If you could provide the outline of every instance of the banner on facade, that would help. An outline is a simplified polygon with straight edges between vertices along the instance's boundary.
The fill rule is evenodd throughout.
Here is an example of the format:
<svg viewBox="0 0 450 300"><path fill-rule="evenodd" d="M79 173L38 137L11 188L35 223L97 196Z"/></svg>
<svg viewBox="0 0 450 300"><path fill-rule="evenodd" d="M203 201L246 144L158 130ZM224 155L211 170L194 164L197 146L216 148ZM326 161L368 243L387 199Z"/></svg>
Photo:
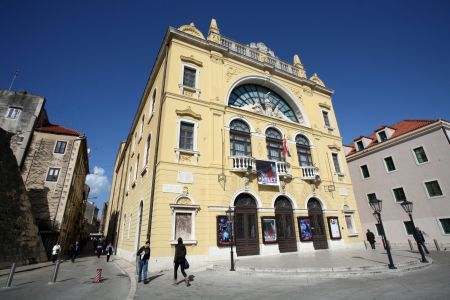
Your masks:
<svg viewBox="0 0 450 300"><path fill-rule="evenodd" d="M339 225L338 217L327 217L330 235L330 237L332 240L341 239L341 235Z"/></svg>
<svg viewBox="0 0 450 300"><path fill-rule="evenodd" d="M265 185L271 185L278 186L279 184L279 180L277 171L276 162L274 161L270 161L256 160L255 165L256 163L257 178L258 184Z"/></svg>

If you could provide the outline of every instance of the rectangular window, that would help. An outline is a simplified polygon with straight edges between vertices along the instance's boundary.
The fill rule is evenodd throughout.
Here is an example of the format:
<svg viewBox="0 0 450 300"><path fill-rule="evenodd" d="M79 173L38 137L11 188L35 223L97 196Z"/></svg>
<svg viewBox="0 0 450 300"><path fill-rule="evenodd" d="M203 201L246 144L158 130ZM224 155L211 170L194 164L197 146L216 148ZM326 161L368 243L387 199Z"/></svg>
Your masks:
<svg viewBox="0 0 450 300"><path fill-rule="evenodd" d="M48 174L46 180L46 181L50 181L55 182L58 180L59 172L60 172L60 168L49 168Z"/></svg>
<svg viewBox="0 0 450 300"><path fill-rule="evenodd" d="M417 163L420 164L427 162L428 162L428 160L427 156L423 147L420 147L413 149L416 159Z"/></svg>
<svg viewBox="0 0 450 300"><path fill-rule="evenodd" d="M384 231L382 229L380 224L374 224L376 225L376 229L378 236L380 236L384 235Z"/></svg>
<svg viewBox="0 0 450 300"><path fill-rule="evenodd" d="M371 194L367 194L368 201L370 202L377 199L376 194L377 193L369 193Z"/></svg>
<svg viewBox="0 0 450 300"><path fill-rule="evenodd" d="M349 234L353 234L356 233L355 230L353 223L353 220L352 215L345 215L345 220L347 228L347 230Z"/></svg>
<svg viewBox="0 0 450 300"><path fill-rule="evenodd" d="M156 88L155 88L152 95L150 104L149 109L149 122L154 111L155 102L156 98Z"/></svg>
<svg viewBox="0 0 450 300"><path fill-rule="evenodd" d="M183 79L183 85L188 87L195 88L196 88L196 69L184 66Z"/></svg>
<svg viewBox="0 0 450 300"><path fill-rule="evenodd" d="M338 153L332 153L332 157L335 170L336 173L340 174L342 173L341 171L338 155Z"/></svg>
<svg viewBox="0 0 450 300"><path fill-rule="evenodd" d="M406 233L409 235L413 235L414 231L414 229L413 225L411 221L404 221L404 226L406 230Z"/></svg>
<svg viewBox="0 0 450 300"><path fill-rule="evenodd" d="M63 154L65 153L65 151L67 143L66 141L57 141L55 146L54 153Z"/></svg>
<svg viewBox="0 0 450 300"><path fill-rule="evenodd" d="M145 154L144 167L147 166L148 162L150 149L151 135L148 135L146 143Z"/></svg>
<svg viewBox="0 0 450 300"><path fill-rule="evenodd" d="M192 240L192 214L190 213L178 213L178 211L175 215L175 231L174 240L178 239L180 237L184 240Z"/></svg>
<svg viewBox="0 0 450 300"><path fill-rule="evenodd" d="M387 140L387 136L385 131L382 131L378 133L378 135L381 143L382 142L383 142Z"/></svg>
<svg viewBox="0 0 450 300"><path fill-rule="evenodd" d="M433 181L425 182L425 184L429 197L433 197L442 196L443 194L439 184L437 180L435 180Z"/></svg>
<svg viewBox="0 0 450 300"><path fill-rule="evenodd" d="M358 141L357 144L358 151L360 151L364 149L364 146L363 141Z"/></svg>
<svg viewBox="0 0 450 300"><path fill-rule="evenodd" d="M180 135L179 148L182 149L189 150L193 150L193 142L194 128L194 124L185 122L181 122L180 129Z"/></svg>
<svg viewBox="0 0 450 300"><path fill-rule="evenodd" d="M393 189L393 191L395 198L396 202L402 202L406 200L406 196L402 187L398 188Z"/></svg>
<svg viewBox="0 0 450 300"><path fill-rule="evenodd" d="M450 234L450 218L445 218L443 219L439 219L440 222L444 233L446 234Z"/></svg>
<svg viewBox="0 0 450 300"><path fill-rule="evenodd" d="M326 127L331 128L331 124L330 123L328 111L324 111L323 109L322 113L324 121Z"/></svg>
<svg viewBox="0 0 450 300"><path fill-rule="evenodd" d="M386 166L387 171L390 172L395 171L396 169L394 162L392 157L387 157L383 159L385 160L384 161Z"/></svg>
<svg viewBox="0 0 450 300"><path fill-rule="evenodd" d="M367 165L364 165L360 167L361 169L361 173L362 171L363 178L369 178L370 176L370 175Z"/></svg>
<svg viewBox="0 0 450 300"><path fill-rule="evenodd" d="M19 116L22 110L22 109L15 107L9 107L6 116L6 118L13 119L17 119Z"/></svg>

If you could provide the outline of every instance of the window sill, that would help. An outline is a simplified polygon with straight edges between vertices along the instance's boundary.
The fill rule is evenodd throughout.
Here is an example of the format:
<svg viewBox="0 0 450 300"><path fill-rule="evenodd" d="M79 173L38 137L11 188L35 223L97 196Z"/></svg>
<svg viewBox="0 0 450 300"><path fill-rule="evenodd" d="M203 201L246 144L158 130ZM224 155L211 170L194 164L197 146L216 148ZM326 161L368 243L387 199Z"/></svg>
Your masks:
<svg viewBox="0 0 450 300"><path fill-rule="evenodd" d="M152 111L147 123L148 125L150 123L153 117L154 113L154 111Z"/></svg>
<svg viewBox="0 0 450 300"><path fill-rule="evenodd" d="M180 92L181 94L186 96L191 97L195 94L198 100L201 91L200 89L183 85L184 84L179 84Z"/></svg>
<svg viewBox="0 0 450 300"><path fill-rule="evenodd" d="M325 126L325 128L331 131L332 131L336 128L333 127Z"/></svg>
<svg viewBox="0 0 450 300"><path fill-rule="evenodd" d="M445 195L439 195L437 196L428 196L428 199L434 199L441 198L445 198Z"/></svg>
<svg viewBox="0 0 450 300"><path fill-rule="evenodd" d="M134 155L134 150L133 150L130 156L132 158Z"/></svg>
<svg viewBox="0 0 450 300"><path fill-rule="evenodd" d="M184 240L183 243L185 245L197 245L198 243L198 241L196 240ZM173 240L169 243L172 245L177 245L178 243L178 241L177 240Z"/></svg>
<svg viewBox="0 0 450 300"><path fill-rule="evenodd" d="M176 159L177 163L181 162L180 161L180 154L188 154L194 156L194 160L196 164L198 163L199 151L195 150L184 149L176 148L175 147Z"/></svg>
<svg viewBox="0 0 450 300"><path fill-rule="evenodd" d="M137 142L139 144L140 143L142 139L142 135L141 134Z"/></svg>
<svg viewBox="0 0 450 300"><path fill-rule="evenodd" d="M340 177L345 177L345 173L339 172L335 172L335 176L336 175Z"/></svg>
<svg viewBox="0 0 450 300"><path fill-rule="evenodd" d="M147 170L147 166L145 166L141 171L141 176L144 176L146 174Z"/></svg>
<svg viewBox="0 0 450 300"><path fill-rule="evenodd" d="M355 237L359 236L359 233L350 233L346 235L349 237Z"/></svg>

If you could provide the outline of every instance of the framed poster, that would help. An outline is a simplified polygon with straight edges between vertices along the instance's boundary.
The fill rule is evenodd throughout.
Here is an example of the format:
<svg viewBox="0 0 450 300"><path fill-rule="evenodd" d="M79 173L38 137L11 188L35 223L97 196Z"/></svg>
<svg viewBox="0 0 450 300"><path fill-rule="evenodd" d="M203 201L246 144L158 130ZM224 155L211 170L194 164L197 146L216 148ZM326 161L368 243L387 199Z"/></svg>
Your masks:
<svg viewBox="0 0 450 300"><path fill-rule="evenodd" d="M226 246L230 246L232 243L232 226L231 222L228 222L228 216L220 215L221 216L217 216L217 245L220 247Z"/></svg>
<svg viewBox="0 0 450 300"><path fill-rule="evenodd" d="M341 236L339 224L338 217L327 217L328 225L330 234L330 238L333 240L341 239Z"/></svg>
<svg viewBox="0 0 450 300"><path fill-rule="evenodd" d="M274 217L261 217L262 231L263 243L266 244L277 243L277 242L276 222Z"/></svg>
<svg viewBox="0 0 450 300"><path fill-rule="evenodd" d="M272 161L257 160L255 161L257 176L257 180L258 184L265 185L269 185L278 186L279 184L279 180L277 171L276 162Z"/></svg>
<svg viewBox="0 0 450 300"><path fill-rule="evenodd" d="M300 240L302 241L312 241L312 235L311 226L311 222L309 217L297 217L299 230Z"/></svg>

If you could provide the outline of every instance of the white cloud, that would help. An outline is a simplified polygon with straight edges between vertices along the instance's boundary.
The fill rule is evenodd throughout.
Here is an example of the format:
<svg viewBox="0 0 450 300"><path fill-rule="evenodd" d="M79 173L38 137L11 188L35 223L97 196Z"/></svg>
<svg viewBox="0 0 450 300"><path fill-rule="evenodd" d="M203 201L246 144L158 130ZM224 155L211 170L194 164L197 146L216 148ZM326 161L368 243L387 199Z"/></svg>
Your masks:
<svg viewBox="0 0 450 300"><path fill-rule="evenodd" d="M90 188L90 195L95 196L101 194L105 192L109 192L110 186L109 180L105 174L105 170L103 168L95 166L93 174L88 174L86 178L86 183Z"/></svg>

